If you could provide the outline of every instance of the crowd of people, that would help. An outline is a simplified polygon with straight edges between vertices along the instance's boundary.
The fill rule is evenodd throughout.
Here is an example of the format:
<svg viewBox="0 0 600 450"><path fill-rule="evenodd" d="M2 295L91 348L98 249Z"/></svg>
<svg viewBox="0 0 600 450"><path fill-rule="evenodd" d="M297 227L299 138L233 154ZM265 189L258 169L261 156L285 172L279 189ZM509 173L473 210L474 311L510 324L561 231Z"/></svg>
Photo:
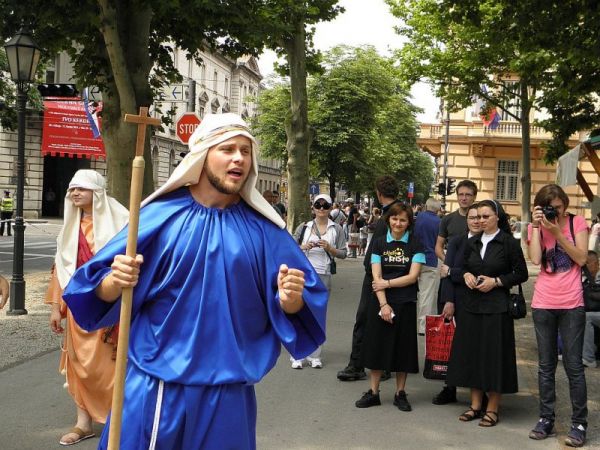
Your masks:
<svg viewBox="0 0 600 450"><path fill-rule="evenodd" d="M121 435L121 448L211 448L255 449L256 403L253 386L275 365L282 345L288 350L292 369L323 368L322 350L325 339L325 311L337 269L336 259L364 257L364 276L358 301L348 365L336 374L340 381L366 380L369 368L368 390L354 403L358 409L381 405L380 383L395 374L393 403L400 411L410 412L408 375L419 372L418 340L426 331L426 316L438 314L457 323L449 359L446 384L431 400L436 406L457 402L457 386L470 389L470 406L457 419L490 428L499 424L502 395L518 392L514 322L508 307L511 289L527 281L528 271L520 241L514 239L502 203L488 198L477 202L477 184L467 179L457 184L458 210L443 216L439 200L429 199L418 212L398 199L399 185L393 176L384 175L375 180L376 207L357 206L353 197L340 204L326 194L315 195L311 203L313 219L298 226L292 235L285 230L286 209L275 191L257 192L257 144L242 118L230 113L207 116L190 139L190 151L166 183L145 201L140 214L139 256L125 256L128 210L106 194L104 177L91 170L79 170L71 181L64 203L64 218L46 301L51 306L50 329L63 337L59 367L76 408L76 424L59 439L60 445L71 445L94 436L92 422L109 423L117 342L120 299L123 289L135 286L123 412L128 432ZM600 315L584 312L581 268L587 264L592 278L600 278L597 252L589 250L588 227L583 217L568 214L569 198L558 185L547 185L538 191L527 233L527 250L530 261L541 266L531 304L539 357L539 419L528 436L538 441L554 434L555 406L555 373L559 356L559 344L570 387L572 422L565 443L576 448L585 444L587 429L587 396L584 366L596 365L593 325L600 323ZM0 309L9 296L7 281L0 277ZM106 449L109 426L105 426L98 448Z"/></svg>
<svg viewBox="0 0 600 450"><path fill-rule="evenodd" d="M441 405L456 402L456 387L470 388L470 407L457 418L463 422L478 420L481 427L494 427L500 422L501 395L518 392L514 319L509 314L510 289L527 281L528 269L520 242L513 237L509 218L500 202L488 199L476 203L477 185L468 179L457 184L458 209L440 218L440 204L431 198L419 214L415 214L409 206L397 200L398 188L393 178L381 177L376 184L377 197L383 208L380 227L375 230L365 253L365 278L358 305L349 364L336 375L342 382L366 379L365 367L370 369L369 388L356 403L356 407L365 408L380 405L380 382L388 372L396 372L396 383L393 404L403 411L412 411L405 389L408 373L418 372L417 336L425 332L425 316L438 313L456 321L456 333L452 343L445 386L432 400L432 404ZM554 435L555 405L555 376L561 343L561 355L569 381L572 410L571 425L565 441L567 446L580 447L586 442L587 422L587 398L584 366L596 366L593 324L600 323L598 313L586 313L584 309L582 281L582 268L587 263L593 278L598 276L598 259L595 251L588 251L588 228L584 218L568 213L569 198L558 185L546 185L535 196L531 223L527 230L527 250L529 259L542 267L535 284L531 305L538 349L539 419L529 434L530 439L540 440Z"/></svg>

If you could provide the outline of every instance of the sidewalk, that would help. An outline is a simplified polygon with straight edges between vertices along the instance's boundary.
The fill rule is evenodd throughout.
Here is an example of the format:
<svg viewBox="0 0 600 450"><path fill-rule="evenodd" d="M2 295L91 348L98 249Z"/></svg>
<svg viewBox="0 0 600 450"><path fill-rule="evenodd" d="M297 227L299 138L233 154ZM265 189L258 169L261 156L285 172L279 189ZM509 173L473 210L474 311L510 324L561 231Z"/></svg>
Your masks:
<svg viewBox="0 0 600 450"><path fill-rule="evenodd" d="M382 384L382 406L362 411L354 407L354 402L368 387L367 381L339 382L334 374L347 364L356 307L363 276L362 258L339 261L328 312L328 338L323 351L324 369L291 370L287 352L283 351L276 367L257 387L259 409L257 433L258 449L366 449L389 448L526 448L536 449L561 448L570 424L570 406L567 381L563 369L557 369L557 437L538 442L528 439L527 434L537 419L537 353L531 316L515 322L520 392L503 398L499 426L484 430L473 424L461 424L456 418L467 407L467 390L459 390L459 403L445 406L431 406L431 398L441 388L441 383L425 380L420 374L408 376L407 391L414 409L413 413L402 413L392 406L393 381ZM48 273L27 275L27 296L26 307L31 314L10 318L0 311L0 397L3 406L0 410L0 434L3 450L58 448L58 436L73 425L74 411L72 402L61 386L64 380L57 372L60 340L48 330L48 306L43 304L43 295L47 285ZM586 369L590 415L587 448L600 448L600 369ZM531 270L531 278L524 287L526 298L530 298L536 271ZM77 446L81 450L96 448L98 440L92 439ZM422 339L419 357L423 358Z"/></svg>

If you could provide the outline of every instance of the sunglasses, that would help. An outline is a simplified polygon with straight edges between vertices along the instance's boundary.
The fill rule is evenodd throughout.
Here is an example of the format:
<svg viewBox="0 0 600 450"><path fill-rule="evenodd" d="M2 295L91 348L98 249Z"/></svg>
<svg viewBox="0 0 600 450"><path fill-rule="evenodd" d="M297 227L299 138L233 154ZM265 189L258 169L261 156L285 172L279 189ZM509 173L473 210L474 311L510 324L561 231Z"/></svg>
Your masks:
<svg viewBox="0 0 600 450"><path fill-rule="evenodd" d="M316 209L329 209L331 206L332 205L326 202L317 202L313 204L313 207Z"/></svg>

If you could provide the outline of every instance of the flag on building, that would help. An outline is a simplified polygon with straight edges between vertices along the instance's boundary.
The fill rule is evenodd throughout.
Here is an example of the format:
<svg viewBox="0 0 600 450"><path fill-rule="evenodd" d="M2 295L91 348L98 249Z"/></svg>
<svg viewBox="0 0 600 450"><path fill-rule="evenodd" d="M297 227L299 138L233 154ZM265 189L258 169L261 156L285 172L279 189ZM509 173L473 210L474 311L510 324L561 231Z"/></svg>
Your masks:
<svg viewBox="0 0 600 450"><path fill-rule="evenodd" d="M88 99L88 88L86 87L83 92L83 97L84 109L93 134L94 139L100 137L100 128L98 118L98 104L95 102L90 103Z"/></svg>

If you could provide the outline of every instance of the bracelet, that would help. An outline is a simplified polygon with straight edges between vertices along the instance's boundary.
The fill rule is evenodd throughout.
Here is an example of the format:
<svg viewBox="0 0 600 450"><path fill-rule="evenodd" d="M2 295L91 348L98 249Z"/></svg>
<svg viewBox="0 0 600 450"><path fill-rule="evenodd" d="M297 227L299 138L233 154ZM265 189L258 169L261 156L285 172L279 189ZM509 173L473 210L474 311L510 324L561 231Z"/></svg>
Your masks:
<svg viewBox="0 0 600 450"><path fill-rule="evenodd" d="M388 287L392 288L391 287L391 280L388 279L387 282L388 280Z"/></svg>
<svg viewBox="0 0 600 450"><path fill-rule="evenodd" d="M389 304L387 303L383 303L385 304L380 305L380 309Z"/></svg>
<svg viewBox="0 0 600 450"><path fill-rule="evenodd" d="M539 228L540 226L539 225L537 226L532 225L532 228Z"/></svg>

